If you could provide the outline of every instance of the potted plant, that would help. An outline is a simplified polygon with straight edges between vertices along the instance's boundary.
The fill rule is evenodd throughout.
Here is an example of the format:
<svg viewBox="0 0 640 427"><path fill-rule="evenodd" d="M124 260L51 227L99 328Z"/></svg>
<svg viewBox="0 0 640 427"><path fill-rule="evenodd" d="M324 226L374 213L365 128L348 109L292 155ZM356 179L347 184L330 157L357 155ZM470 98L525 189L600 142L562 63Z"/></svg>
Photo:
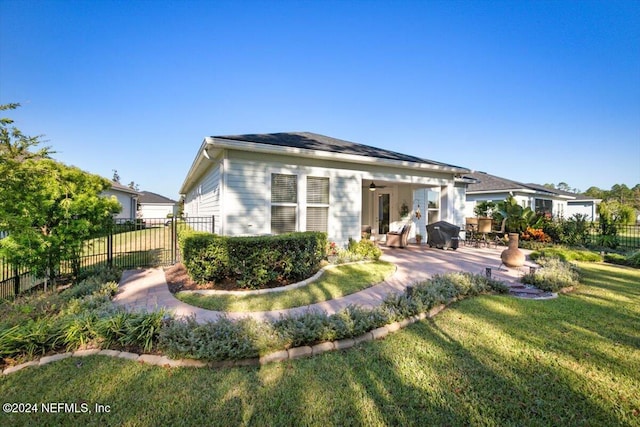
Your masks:
<svg viewBox="0 0 640 427"><path fill-rule="evenodd" d="M400 208L400 211L399 211L401 219L405 220L409 218L409 208L405 201L403 203Z"/></svg>

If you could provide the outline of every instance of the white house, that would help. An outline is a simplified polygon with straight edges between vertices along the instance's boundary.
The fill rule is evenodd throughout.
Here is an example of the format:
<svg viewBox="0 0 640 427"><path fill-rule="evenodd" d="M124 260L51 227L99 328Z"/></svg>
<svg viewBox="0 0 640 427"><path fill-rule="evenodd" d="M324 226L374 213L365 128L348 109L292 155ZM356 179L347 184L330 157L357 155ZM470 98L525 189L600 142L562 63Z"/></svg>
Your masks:
<svg viewBox="0 0 640 427"><path fill-rule="evenodd" d="M576 214L584 215L588 221L598 221L599 217L597 211L597 206L603 199L597 199L581 194L576 194L574 200L568 200L567 205L566 218L570 218Z"/></svg>
<svg viewBox="0 0 640 427"><path fill-rule="evenodd" d="M584 214L590 220L596 220L596 206L601 200L586 197L582 195L555 189L550 189L541 185L529 183L526 184L488 174L484 172L474 172L464 175L475 181L468 186L466 194L466 207L465 216L470 217L475 216L474 209L478 202L487 201L499 202L505 200L511 193L522 207L528 207L537 212L557 217L571 218L574 214Z"/></svg>
<svg viewBox="0 0 640 427"><path fill-rule="evenodd" d="M146 220L153 219L163 219L168 217L168 215L174 215L177 202L161 195L148 191L141 191L138 200L138 217Z"/></svg>
<svg viewBox="0 0 640 427"><path fill-rule="evenodd" d="M426 223L442 220L461 225L464 221L466 179L462 177L469 169L307 132L206 137L200 146L180 190L184 201L184 215L189 216L214 216L215 233L223 235L257 235L310 230L327 232L330 240L343 245L351 238L360 239L362 226L371 226L374 236L383 239L391 222L403 219L412 224L411 239L418 230L424 235ZM409 212L401 219L402 210Z"/></svg>
<svg viewBox="0 0 640 427"><path fill-rule="evenodd" d="M135 220L137 213L137 202L140 193L126 186L116 182L112 182L112 187L108 190L104 191L101 195L108 196L115 196L122 207L122 211L114 217L117 219Z"/></svg>

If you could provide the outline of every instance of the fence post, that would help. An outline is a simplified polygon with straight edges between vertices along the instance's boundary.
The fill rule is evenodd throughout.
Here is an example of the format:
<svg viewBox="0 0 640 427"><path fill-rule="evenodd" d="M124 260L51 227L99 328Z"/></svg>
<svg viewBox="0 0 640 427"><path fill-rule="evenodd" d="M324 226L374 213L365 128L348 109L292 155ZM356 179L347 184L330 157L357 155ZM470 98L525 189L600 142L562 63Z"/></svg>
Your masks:
<svg viewBox="0 0 640 427"><path fill-rule="evenodd" d="M212 215L211 220L212 227L211 229L211 233L214 234L215 234L215 217L216 216Z"/></svg>
<svg viewBox="0 0 640 427"><path fill-rule="evenodd" d="M112 229L107 236L107 264L110 268L111 267L113 266L113 231Z"/></svg>
<svg viewBox="0 0 640 427"><path fill-rule="evenodd" d="M171 264L175 264L178 260L177 259L177 224L178 220L176 216L174 216L172 221L171 224L171 243L170 241L171 249Z"/></svg>
<svg viewBox="0 0 640 427"><path fill-rule="evenodd" d="M14 295L16 296L20 294L20 276L18 267L14 267Z"/></svg>

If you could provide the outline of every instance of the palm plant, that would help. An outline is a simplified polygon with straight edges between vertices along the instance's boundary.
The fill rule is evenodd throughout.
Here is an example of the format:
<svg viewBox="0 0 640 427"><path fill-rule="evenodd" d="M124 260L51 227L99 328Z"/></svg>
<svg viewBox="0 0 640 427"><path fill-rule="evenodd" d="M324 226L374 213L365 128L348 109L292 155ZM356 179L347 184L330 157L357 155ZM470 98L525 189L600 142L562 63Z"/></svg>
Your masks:
<svg viewBox="0 0 640 427"><path fill-rule="evenodd" d="M513 233L520 233L528 227L536 228L540 228L544 220L543 216L539 215L529 207L524 208L518 203L513 195L509 195L504 201L498 202L496 206L497 208L493 215L493 220L500 221L506 218L505 225L505 231Z"/></svg>

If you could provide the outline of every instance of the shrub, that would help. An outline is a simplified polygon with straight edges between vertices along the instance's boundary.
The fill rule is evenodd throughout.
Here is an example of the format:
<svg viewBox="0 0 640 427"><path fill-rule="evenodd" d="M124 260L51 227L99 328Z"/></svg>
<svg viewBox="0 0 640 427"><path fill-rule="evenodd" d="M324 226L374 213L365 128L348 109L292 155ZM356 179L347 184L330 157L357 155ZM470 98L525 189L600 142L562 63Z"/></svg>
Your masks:
<svg viewBox="0 0 640 427"><path fill-rule="evenodd" d="M551 239L553 243L574 246L587 246L590 242L590 230L591 224L588 220L588 216L581 214L574 214L571 218L567 219L562 218L552 221L546 221L543 226L544 231Z"/></svg>
<svg viewBox="0 0 640 427"><path fill-rule="evenodd" d="M543 267L535 270L535 272L525 274L522 278L522 282L536 287L545 291L556 292L561 289L567 287L579 285L579 274L575 266L558 258L540 258L536 261Z"/></svg>
<svg viewBox="0 0 640 427"><path fill-rule="evenodd" d="M319 269L320 263L324 259L327 239L325 233L312 232L292 233L275 236L245 237L223 237L206 233L186 232L181 234L180 242L185 266L191 277L198 282L218 281L228 277L233 277L242 288L256 288L278 279L293 281L309 277Z"/></svg>
<svg viewBox="0 0 640 427"><path fill-rule="evenodd" d="M43 317L36 320L30 320L24 323L16 325L10 328L0 331L0 357L5 358L13 357L21 355L26 355L30 357L37 355L43 355L49 351L55 349L60 341L60 329L58 323L52 317Z"/></svg>
<svg viewBox="0 0 640 427"><path fill-rule="evenodd" d="M545 243L551 243L551 238L541 229L535 229L531 227L527 227L520 235L520 239L524 241L535 241Z"/></svg>
<svg viewBox="0 0 640 427"><path fill-rule="evenodd" d="M564 261L600 262L603 260L602 256L598 253L589 250L573 249L555 246L554 247L544 248L531 253L530 257L533 261L542 258L558 258Z"/></svg>
<svg viewBox="0 0 640 427"><path fill-rule="evenodd" d="M222 317L216 321L199 324L192 318L170 321L163 329L160 335L159 346L168 354L173 357L186 357L209 361L236 360L250 358L254 358L275 348L282 348L280 340L269 323L261 322L248 318L235 321Z"/></svg>
<svg viewBox="0 0 640 427"><path fill-rule="evenodd" d="M274 327L281 338L287 347L296 347L307 344L317 342L334 340L336 336L335 329L333 329L328 316L324 312L312 311L308 311L301 315L283 317L274 323Z"/></svg>
<svg viewBox="0 0 640 427"><path fill-rule="evenodd" d="M634 253L629 255L625 255L614 253L608 253L604 255L604 260L609 263L628 266L635 268L640 268L640 249Z"/></svg>
<svg viewBox="0 0 640 427"><path fill-rule="evenodd" d="M341 264L349 262L355 262L365 260L373 260L378 261L382 254L381 249L372 241L364 238L359 241L355 241L354 239L350 238L346 249L338 249L333 251L334 258L331 261L336 264Z"/></svg>

